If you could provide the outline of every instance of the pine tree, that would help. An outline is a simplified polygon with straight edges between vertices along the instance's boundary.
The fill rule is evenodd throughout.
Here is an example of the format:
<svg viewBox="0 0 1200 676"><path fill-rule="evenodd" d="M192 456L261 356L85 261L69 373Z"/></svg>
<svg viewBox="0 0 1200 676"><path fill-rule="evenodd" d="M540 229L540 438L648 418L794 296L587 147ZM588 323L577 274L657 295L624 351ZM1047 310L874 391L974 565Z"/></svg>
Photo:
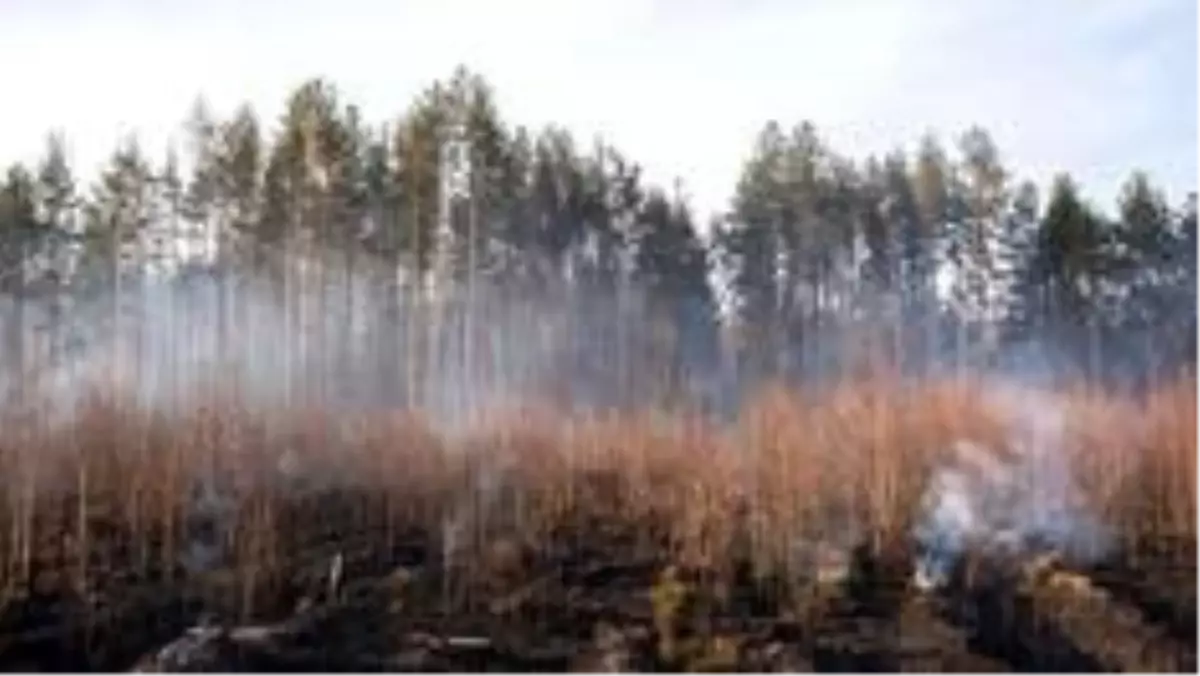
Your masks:
<svg viewBox="0 0 1200 676"><path fill-rule="evenodd" d="M1034 250L1028 273L1031 277L1028 283L1037 290L1037 300L1032 311L1050 344L1081 355L1096 321L1100 319L1099 304L1110 259L1108 234L1101 218L1079 198L1075 183L1066 175L1059 175L1054 181L1047 207L1035 240Z"/></svg>
<svg viewBox="0 0 1200 676"><path fill-rule="evenodd" d="M861 286L856 275L861 262L862 232L857 211L860 198L862 180L852 162L830 152L828 156L828 176L819 185L820 192L818 219L821 229L822 263L826 271L824 284L828 289L828 299L822 313L828 326L820 336L825 350L820 354L819 369L828 369L832 357L832 364L841 370L856 357L854 351L864 347L863 340L847 343L843 337L849 332L858 332L864 316L855 306ZM872 358L875 351L868 343L867 357Z"/></svg>
<svg viewBox="0 0 1200 676"><path fill-rule="evenodd" d="M610 241L613 246L611 265L615 290L615 324L613 328L616 355L613 360L617 367L612 387L617 394L622 396L631 390L636 372L633 365L634 322L639 318L635 311L638 306L632 280L635 267L635 240L640 216L645 198L645 188L642 183L641 167L611 147L605 151L604 173L607 177L607 193L604 200Z"/></svg>
<svg viewBox="0 0 1200 676"><path fill-rule="evenodd" d="M569 264L569 252L581 235L581 222L577 208L581 180L573 140L570 135L560 130L547 129L535 141L532 192L534 228L532 235L532 248L529 253L535 266L534 277L540 285L558 285L564 283L571 272Z"/></svg>
<svg viewBox="0 0 1200 676"><path fill-rule="evenodd" d="M440 86L435 84L409 111L399 123L390 148L392 159L396 217L384 231L385 252L393 252L395 265L392 273L403 273L405 288L404 336L407 397L411 401L420 396L426 382L425 370L431 366L431 354L438 346L438 341L429 334L429 314L425 305L426 295L436 261L438 225L440 212L440 149L439 130L442 114L440 107ZM398 305L400 299L398 291L394 297Z"/></svg>
<svg viewBox="0 0 1200 676"><path fill-rule="evenodd" d="M390 131L386 125L373 131L369 130L364 131L363 190L365 220L359 234L363 247L368 253L397 264L398 247L397 226L401 197L392 155L389 146L391 142Z"/></svg>
<svg viewBox="0 0 1200 676"><path fill-rule="evenodd" d="M584 193L581 207L584 220L585 238L583 245L586 251L582 273L591 291L608 296L616 292L622 273L622 252L628 243L617 217L617 206L614 201L614 191L617 184L622 179L618 171L619 155L614 149L602 144L597 144L592 156L585 161L582 180Z"/></svg>
<svg viewBox="0 0 1200 676"><path fill-rule="evenodd" d="M50 359L56 360L61 341L61 330L69 305L66 293L72 280L75 246L79 233L79 201L75 179L67 158L65 137L58 133L48 135L45 153L39 165L36 188L38 218L42 232L39 247L40 259L34 277L35 283L40 283L45 295L50 335Z"/></svg>
<svg viewBox="0 0 1200 676"><path fill-rule="evenodd" d="M202 98L194 102L187 124L189 147L192 164L192 172L183 195L181 216L188 225L187 237L191 239L215 239L214 228L220 192L220 167L221 144L216 123Z"/></svg>
<svg viewBox="0 0 1200 676"><path fill-rule="evenodd" d="M878 301L892 290L897 281L898 274L893 232L898 222L891 217L892 202L887 192L886 177L875 157L867 161L858 201L858 219L865 251L865 259L860 270L862 291L872 309L878 309Z"/></svg>
<svg viewBox="0 0 1200 676"><path fill-rule="evenodd" d="M60 134L52 134L47 138L46 151L39 167L36 187L38 206L38 218L45 228L46 261L45 270L53 287L59 288L69 274L66 257L69 253L69 244L76 232L78 203L75 179L67 161L64 137Z"/></svg>
<svg viewBox="0 0 1200 676"><path fill-rule="evenodd" d="M470 202L466 220L467 230L460 233L460 238L466 248L461 257L461 264L479 280L471 286L474 293L495 273L496 244L506 221L508 196L505 192L510 162L510 133L500 115L491 86L483 77L460 68L456 74L453 86L462 88L466 95L464 115L470 150Z"/></svg>
<svg viewBox="0 0 1200 676"><path fill-rule="evenodd" d="M334 163L342 127L338 91L329 83L319 78L302 83L289 97L281 123L281 129L267 160L264 213L265 239L272 242L289 242L299 236L308 237L313 244L326 244L337 238L338 230L332 219L332 202L330 195L335 170Z"/></svg>
<svg viewBox="0 0 1200 676"><path fill-rule="evenodd" d="M920 220L919 230L909 238L906 248L906 264L912 272L913 285L923 291L914 299L916 320L922 327L920 332L923 336L922 363L929 367L933 366L942 356L943 330L943 315L942 282L948 259L948 223L952 216L951 170L945 152L936 137L928 133L920 140L913 180L914 193Z"/></svg>
<svg viewBox="0 0 1200 676"><path fill-rule="evenodd" d="M777 368L781 377L794 373L798 355L801 369L812 370L814 364L822 364L825 326L832 305L833 279L840 237L831 212L834 207L834 197L827 164L828 155L812 124L806 120L792 130L778 175L780 182L773 197L783 263L778 304L782 330L772 345L771 354L784 360Z"/></svg>
<svg viewBox="0 0 1200 676"><path fill-rule="evenodd" d="M534 164L534 152L533 141L525 127L519 125L515 130L509 148L507 161L500 177L501 188L499 192L503 201L496 209L497 222L494 228L493 238L496 248L496 256L494 281L501 287L516 296L533 292L537 287L533 280L533 273L526 264L530 261L535 239L535 228L538 222L535 213L533 180Z"/></svg>
<svg viewBox="0 0 1200 676"><path fill-rule="evenodd" d="M392 149L397 173L396 177L401 214L396 223L397 229L394 239L414 283L413 288L423 286L434 265L437 248L437 227L440 207L439 158L439 130L443 114L439 107L440 89L436 85L416 103L399 125Z"/></svg>
<svg viewBox="0 0 1200 676"><path fill-rule="evenodd" d="M1036 275L1029 267L1037 262L1035 247L1040 215L1039 196L1036 186L1031 182L1025 181L1016 189L1011 207L1006 216L1002 233L999 259L1003 270L1003 305L1004 309L1003 338L1005 343L1016 343L1030 338L1036 331L1035 322L1039 296Z"/></svg>
<svg viewBox="0 0 1200 676"><path fill-rule="evenodd" d="M145 247L142 253L142 263L147 273L159 277L174 274L183 261L180 249L182 237L179 227L184 196L182 183L179 173L179 159L172 145L168 150L161 167L150 176L150 194L152 219L148 221L143 235Z"/></svg>
<svg viewBox="0 0 1200 676"><path fill-rule="evenodd" d="M983 358L993 353L997 345L997 330L1001 319L999 311L999 283L996 257L1002 225L1001 220L1008 200L1007 187L1007 173L1000 163L998 151L989 134L980 127L972 127L961 137L959 145L962 156L963 192L963 219L956 223L956 229L961 235L961 312L973 330L968 333L973 342L979 340Z"/></svg>
<svg viewBox="0 0 1200 676"><path fill-rule="evenodd" d="M778 178L786 143L778 124L771 122L760 133L752 156L747 162L737 185L730 217L722 226L716 238L734 299L732 311L738 334L738 370L751 380L764 376L774 364L774 351L778 345L777 333L780 320L780 261L783 244L779 226L779 208L773 203L780 190ZM797 259L791 258L792 274L798 277Z"/></svg>
<svg viewBox="0 0 1200 676"><path fill-rule="evenodd" d="M708 278L709 267L706 251L698 237L686 206L678 200L673 204L659 192L652 192L646 201L636 231L635 280L647 295L650 316L658 320L659 340L669 367L668 381L674 390L685 387L687 382L715 367L717 344L716 306Z"/></svg>
<svg viewBox="0 0 1200 676"><path fill-rule="evenodd" d="M260 213L262 182L262 140L257 116L249 105L241 105L232 120L220 126L216 163L217 200L221 207L221 236L231 241L222 254L239 262L238 245L256 238L258 226L261 222Z"/></svg>
<svg viewBox="0 0 1200 676"><path fill-rule="evenodd" d="M98 182L94 187L92 199L88 205L86 236L96 269L114 283L126 267L131 273L136 271L139 238L143 230L153 219L153 189L154 176L137 140L131 136L112 155L107 169L103 171Z"/></svg>
<svg viewBox="0 0 1200 676"><path fill-rule="evenodd" d="M1171 214L1164 197L1152 188L1146 175L1138 171L1131 177L1123 188L1119 206L1119 215L1115 241L1119 248L1115 261L1117 282L1121 284L1124 297L1122 323L1133 329L1146 330L1169 318L1158 291L1163 289L1173 243L1171 230Z"/></svg>
<svg viewBox="0 0 1200 676"><path fill-rule="evenodd" d="M129 137L116 149L93 190L93 197L87 207L83 265L91 293L105 299L109 324L114 335L121 336L123 329L122 315L126 312L125 294L132 289L126 281L130 277L139 277L144 268L142 239L148 226L155 221L154 176L136 138Z"/></svg>
<svg viewBox="0 0 1200 676"><path fill-rule="evenodd" d="M180 246L183 236L182 228L186 209L185 205L186 195L183 181L180 175L179 158L173 145L168 150L162 169L157 178L157 193L159 204L158 212L162 215L164 221L161 225L167 240L163 245L163 253L167 270L177 271L184 262L181 258Z"/></svg>
<svg viewBox="0 0 1200 676"><path fill-rule="evenodd" d="M0 297L6 301L9 311L4 319L6 358L18 366L18 373L25 367L25 305L33 250L40 230L36 210L34 178L26 168L20 165L13 165L8 169L4 183L0 189Z"/></svg>
<svg viewBox="0 0 1200 676"><path fill-rule="evenodd" d="M1175 242L1173 249L1176 253L1171 258L1171 272L1169 284L1173 288L1171 310L1177 314L1172 324L1171 350L1168 354L1169 364L1180 367L1187 366L1194 371L1197 358L1197 257L1197 202L1196 193L1192 192L1176 215Z"/></svg>
<svg viewBox="0 0 1200 676"><path fill-rule="evenodd" d="M1178 336L1191 324L1188 315L1194 316L1194 272L1194 264L1189 264L1189 253L1194 261L1195 241L1189 239L1186 208L1181 214L1173 213L1162 193L1153 187L1145 173L1135 172L1125 184L1119 202L1119 216L1115 231L1114 280L1118 288L1119 303L1112 303L1114 318L1124 336L1139 336L1138 345L1124 345L1125 354L1141 354L1145 363L1137 366L1152 373L1179 361L1178 355L1192 350L1182 346Z"/></svg>

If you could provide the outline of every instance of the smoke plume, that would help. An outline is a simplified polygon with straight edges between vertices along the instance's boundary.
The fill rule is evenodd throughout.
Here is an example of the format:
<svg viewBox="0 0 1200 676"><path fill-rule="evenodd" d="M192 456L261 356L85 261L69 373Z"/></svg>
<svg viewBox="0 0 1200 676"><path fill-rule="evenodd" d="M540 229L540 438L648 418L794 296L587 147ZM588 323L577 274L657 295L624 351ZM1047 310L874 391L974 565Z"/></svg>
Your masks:
<svg viewBox="0 0 1200 676"><path fill-rule="evenodd" d="M970 549L1022 555L1050 549L1072 562L1086 563L1103 556L1109 545L1109 535L1098 518L1081 507L1079 487L1075 484L1066 445L1065 412L1053 396L1018 386L997 384L988 391L992 405L1007 418L1009 448L997 450L962 439L948 452L948 461L935 470L923 500L923 511L914 534L920 553L916 582L927 589L943 583L959 557Z"/></svg>

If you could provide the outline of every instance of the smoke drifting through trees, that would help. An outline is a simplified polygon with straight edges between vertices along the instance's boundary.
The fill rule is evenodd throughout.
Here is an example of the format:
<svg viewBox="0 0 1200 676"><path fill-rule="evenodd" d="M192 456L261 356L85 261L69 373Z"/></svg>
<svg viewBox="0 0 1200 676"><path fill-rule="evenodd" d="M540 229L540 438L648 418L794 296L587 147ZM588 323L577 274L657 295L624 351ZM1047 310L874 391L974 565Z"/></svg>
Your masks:
<svg viewBox="0 0 1200 676"><path fill-rule="evenodd" d="M308 81L292 94L272 134L247 106L218 121L199 103L191 115L185 177L173 151L159 163L132 138L120 146L95 184L85 189L71 173L61 137L51 137L40 167L11 167L0 190L0 275L8 384L17 393L38 369L65 369L78 355L122 370L137 362L143 392L243 372L247 392L381 405L419 404L458 413L475 403L538 394L597 404L661 403L696 394L712 405L767 377L807 382L844 373L867 361L919 375L942 369L1030 368L1035 353L1057 373L1140 381L1195 362L1195 195L1176 209L1140 174L1134 173L1112 219L1083 202L1069 176L1061 176L1042 205L1036 187L1011 175L986 131L974 127L958 138L956 159L933 137L924 138L915 157L900 152L856 162L827 147L812 124L766 124L747 162L726 214L703 237L684 201L642 181L636 163L608 145L583 151L561 128L533 132L504 122L483 79L462 69L432 86L391 123L373 127L325 81Z"/></svg>

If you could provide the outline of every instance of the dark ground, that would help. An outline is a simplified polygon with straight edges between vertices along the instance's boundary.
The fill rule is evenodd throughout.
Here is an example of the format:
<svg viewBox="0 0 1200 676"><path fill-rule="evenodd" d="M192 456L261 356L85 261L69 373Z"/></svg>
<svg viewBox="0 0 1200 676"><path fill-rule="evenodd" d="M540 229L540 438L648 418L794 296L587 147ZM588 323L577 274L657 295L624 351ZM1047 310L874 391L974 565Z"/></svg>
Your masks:
<svg viewBox="0 0 1200 676"><path fill-rule="evenodd" d="M9 670L128 670L136 665L157 670L306 671L565 671L569 670L870 671L1098 671L1158 665L1161 670L1195 670L1194 569L1190 593L1164 593L1152 580L1110 567L1090 572L1095 584L1106 589L1117 630L1157 645L1156 661L1131 652L1123 665L1097 652L1070 622L1056 620L1061 608L1048 606L999 574L987 583L938 595L921 594L907 586L907 562L858 552L846 581L801 592L785 602L770 581L753 581L744 572L725 587L695 571L679 570L672 582L663 576L669 561L616 529L585 544L574 536L534 551L511 548L519 575L478 556L446 575L430 536L415 530L398 539L388 553L368 541L342 544L346 580L332 597L326 590L324 554L288 583L261 593L253 618L238 619L239 597L219 575L191 585L126 581L108 575L91 609L54 573L44 570L31 594L8 602L0 615L0 667ZM204 616L214 625L207 637L180 641ZM184 656L172 664L162 649L171 643ZM1089 618L1086 625L1102 632L1105 619ZM475 579L470 588L449 581Z"/></svg>

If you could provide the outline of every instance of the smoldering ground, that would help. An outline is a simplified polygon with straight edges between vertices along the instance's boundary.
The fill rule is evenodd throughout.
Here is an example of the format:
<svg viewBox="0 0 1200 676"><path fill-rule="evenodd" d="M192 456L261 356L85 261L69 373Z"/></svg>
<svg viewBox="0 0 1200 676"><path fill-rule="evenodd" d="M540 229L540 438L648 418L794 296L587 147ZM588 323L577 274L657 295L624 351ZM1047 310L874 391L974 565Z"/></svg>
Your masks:
<svg viewBox="0 0 1200 676"><path fill-rule="evenodd" d="M944 583L959 557L972 550L1022 557L1054 551L1072 565L1083 566L1099 561L1112 548L1112 536L1098 514L1091 513L1085 504L1067 446L1066 413L1060 401L1032 389L995 382L988 390L989 401L1002 416L1008 430L1007 448L995 449L965 439L955 443L934 471L922 500L922 509L914 533L919 552L917 583L926 589Z"/></svg>

